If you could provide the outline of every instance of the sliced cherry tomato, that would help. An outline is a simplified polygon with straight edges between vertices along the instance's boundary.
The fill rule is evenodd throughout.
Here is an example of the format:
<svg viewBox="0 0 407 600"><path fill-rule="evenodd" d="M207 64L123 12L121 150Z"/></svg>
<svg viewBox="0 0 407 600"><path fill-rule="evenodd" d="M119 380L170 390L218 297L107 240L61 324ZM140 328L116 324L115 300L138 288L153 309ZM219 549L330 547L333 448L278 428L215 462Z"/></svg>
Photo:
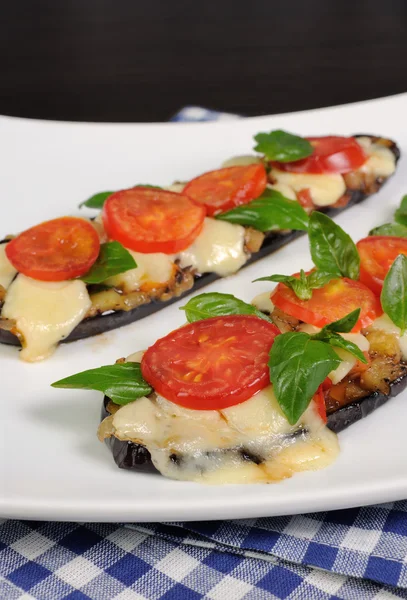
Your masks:
<svg viewBox="0 0 407 600"><path fill-rule="evenodd" d="M127 248L137 252L146 253L159 253L172 254L183 250L192 244L201 231L205 216L205 209L185 195L151 188L136 187L114 193L105 202L102 213L104 226L109 237L120 242Z"/></svg>
<svg viewBox="0 0 407 600"><path fill-rule="evenodd" d="M31 278L44 281L60 281L72 279L85 274L97 259L100 247L99 237L95 228L87 221L81 218L71 217L63 217L44 222L25 231L9 242L6 247L6 253L9 260L17 271Z"/></svg>
<svg viewBox="0 0 407 600"><path fill-rule="evenodd" d="M313 137L307 138L314 148L313 154L306 158L294 162L282 163L271 163L281 170L296 173L340 173L344 174L358 169L366 162L367 157L363 149L353 137L329 136L324 137Z"/></svg>
<svg viewBox="0 0 407 600"><path fill-rule="evenodd" d="M401 254L407 255L407 238L388 236L369 236L356 243L358 249L361 261L360 268L360 280L378 295L380 295L385 277L397 256Z"/></svg>
<svg viewBox="0 0 407 600"><path fill-rule="evenodd" d="M172 402L191 409L204 410L221 409L244 402L270 383L269 372L267 364L270 349L275 337L281 332L272 324L255 316L239 315L212 318L192 323L174 331L158 341L145 352L141 364L142 375L156 392Z"/></svg>
<svg viewBox="0 0 407 600"><path fill-rule="evenodd" d="M313 398L317 406L317 409L320 416L324 423L328 422L327 421L327 418L325 400L324 387L324 383L318 387L318 389Z"/></svg>
<svg viewBox="0 0 407 600"><path fill-rule="evenodd" d="M282 283L278 285L271 297L272 302L285 313L314 326L321 327L340 319L357 308L361 308L360 318L352 331L356 332L370 324L382 312L377 298L363 283L345 278L339 278L331 281L320 289L313 289L311 300L300 300L292 290Z"/></svg>
<svg viewBox="0 0 407 600"><path fill-rule="evenodd" d="M267 183L267 175L263 164L250 164L252 165L230 167L208 172L190 181L185 187L183 192L195 201L205 205L209 217L229 210L237 206L248 203L262 194L266 187Z"/></svg>

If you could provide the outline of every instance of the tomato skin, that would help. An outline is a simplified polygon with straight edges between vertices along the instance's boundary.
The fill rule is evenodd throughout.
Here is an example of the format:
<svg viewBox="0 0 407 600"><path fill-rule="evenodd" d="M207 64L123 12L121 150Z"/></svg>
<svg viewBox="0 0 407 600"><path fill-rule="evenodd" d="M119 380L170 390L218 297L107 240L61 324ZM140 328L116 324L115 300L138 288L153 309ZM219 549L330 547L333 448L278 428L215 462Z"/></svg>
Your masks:
<svg viewBox="0 0 407 600"><path fill-rule="evenodd" d="M361 259L360 270L360 281L370 288L375 294L380 295L385 277L394 261L399 254L407 255L407 238L403 238L394 236L369 236L359 241L356 245Z"/></svg>
<svg viewBox="0 0 407 600"><path fill-rule="evenodd" d="M325 401L324 388L324 381L318 388L317 392L315 394L313 399L316 404L318 413L324 423L327 423L327 417Z"/></svg>
<svg viewBox="0 0 407 600"><path fill-rule="evenodd" d="M314 149L313 154L306 158L298 161L285 163L272 162L272 165L281 170L296 173L312 173L316 174L331 173L337 173L344 174L358 169L366 162L367 157L363 149L353 137L331 136L313 137L305 138L313 145Z"/></svg>
<svg viewBox="0 0 407 600"><path fill-rule="evenodd" d="M230 167L208 172L191 180L184 189L183 193L187 195L195 201L205 206L207 211L207 216L213 216L247 203L261 195L265 189L267 184L267 176L264 165L255 163L250 165Z"/></svg>
<svg viewBox="0 0 407 600"><path fill-rule="evenodd" d="M73 217L63 217L41 223L23 232L9 242L6 247L6 255L13 266L21 273L36 280L57 282L72 279L84 275L91 267L97 259L100 248L99 236L95 228L87 221L81 218Z"/></svg>
<svg viewBox="0 0 407 600"><path fill-rule="evenodd" d="M110 239L117 240L130 250L142 253L160 253L171 254L187 249L201 232L205 216L205 209L185 195L151 188L138 187L133 188L113 193L105 202L102 213L102 217L105 229Z"/></svg>
<svg viewBox="0 0 407 600"><path fill-rule="evenodd" d="M345 316L357 308L361 308L360 318L352 331L357 332L371 324L382 312L379 301L370 289L360 282L345 278L332 280L322 288L314 289L310 300L300 300L292 290L280 282L271 296L272 302L284 312L306 323L318 327L322 327Z"/></svg>
<svg viewBox="0 0 407 600"><path fill-rule="evenodd" d="M164 398L184 407L197 410L218 410L241 403L250 398L270 383L269 370L267 365L270 349L275 338L280 332L272 323L251 315L231 315L222 317L216 317L194 322L172 332L159 340L147 350L142 359L141 366L143 377Z"/></svg>

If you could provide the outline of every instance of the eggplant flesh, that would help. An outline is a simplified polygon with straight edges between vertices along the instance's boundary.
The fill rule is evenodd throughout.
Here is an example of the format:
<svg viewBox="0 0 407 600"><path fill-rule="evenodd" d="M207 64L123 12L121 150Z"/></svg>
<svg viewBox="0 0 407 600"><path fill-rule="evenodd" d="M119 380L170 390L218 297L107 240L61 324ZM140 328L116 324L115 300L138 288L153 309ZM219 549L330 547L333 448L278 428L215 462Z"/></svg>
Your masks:
<svg viewBox="0 0 407 600"><path fill-rule="evenodd" d="M197 275L193 287L179 295L165 301L157 300L152 300L148 304L144 304L128 311L114 311L84 319L61 343L68 343L96 335L127 325L152 314L203 288L221 277L213 273L209 273L201 275ZM299 237L305 235L305 231L290 231L288 232L271 232L267 234L260 250L252 255L242 268L251 264L265 257ZM336 208L330 207L320 210L329 216L334 217L350 207L358 204L381 188L387 179L380 178L375 181L374 189L364 189L346 190L350 198L346 206ZM353 137L369 137L373 140L383 144L391 150L397 163L400 157L400 150L393 141L366 134L357 134ZM0 329L0 343L16 346L20 346L20 341L12 332Z"/></svg>
<svg viewBox="0 0 407 600"><path fill-rule="evenodd" d="M347 405L328 415L327 427L337 434L367 416L403 391L407 386L407 374L389 383L390 389L389 394L375 392L360 400ZM146 473L159 473L152 462L151 455L147 448L140 444L129 441L122 441L113 436L104 440L112 453L114 461L119 468ZM240 451L246 460L259 464L263 461L260 457L241 449ZM105 397L102 405L101 416L101 421L110 415L107 409L109 398ZM181 463L182 457L173 456L172 461ZM307 435L303 430L298 433Z"/></svg>

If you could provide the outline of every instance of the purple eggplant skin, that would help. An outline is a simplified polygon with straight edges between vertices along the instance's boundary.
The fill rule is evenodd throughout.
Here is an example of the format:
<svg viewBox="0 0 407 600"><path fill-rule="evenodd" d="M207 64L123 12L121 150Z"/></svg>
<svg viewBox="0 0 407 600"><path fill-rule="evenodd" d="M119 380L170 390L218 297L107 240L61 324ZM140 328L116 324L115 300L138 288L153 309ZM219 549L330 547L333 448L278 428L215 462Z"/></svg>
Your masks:
<svg viewBox="0 0 407 600"><path fill-rule="evenodd" d="M167 301L154 300L129 311L117 311L100 315L83 320L61 343L67 343L93 336L127 325L150 315L170 305L191 294L195 293L202 288L217 280L221 277L213 273L208 273L196 277L193 287L182 294ZM295 239L305 235L305 231L291 231L287 233L271 233L267 234L260 250L252 255L242 268L247 266L275 252ZM351 197L349 202L345 207L335 208L329 208L322 211L330 217L334 217L350 207L360 203L370 195L360 190L350 191ZM8 331L0 330L0 343L17 346L21 346L18 338ZM396 145L392 150L398 158L400 153Z"/></svg>
<svg viewBox="0 0 407 600"><path fill-rule="evenodd" d="M147 473L159 473L152 463L151 454L145 446L129 441L121 441L113 436L104 440L106 444L112 453L115 462L119 468ZM107 410L107 406L111 399L104 395L101 412L101 422L111 414Z"/></svg>
<svg viewBox="0 0 407 600"><path fill-rule="evenodd" d="M328 426L333 432L338 433L354 423L366 417L374 411L379 408L392 398L396 396L404 390L407 386L407 375L402 376L390 383L390 391L388 395L379 392L375 392L364 398L358 401L343 407L336 411L328 415Z"/></svg>
<svg viewBox="0 0 407 600"><path fill-rule="evenodd" d="M333 432L338 433L367 416L403 391L407 386L407 374L390 383L390 393L386 395L380 392L376 392L356 402L341 408L335 412L328 415L328 420L327 425ZM122 441L114 437L104 440L111 451L115 462L118 467L123 469L147 473L158 473L152 462L150 452L143 445L128 441ZM110 415L106 408L110 398L105 397L102 405L101 420ZM245 454L245 458L257 464L262 461L257 456ZM177 462L177 456L174 454L174 462Z"/></svg>

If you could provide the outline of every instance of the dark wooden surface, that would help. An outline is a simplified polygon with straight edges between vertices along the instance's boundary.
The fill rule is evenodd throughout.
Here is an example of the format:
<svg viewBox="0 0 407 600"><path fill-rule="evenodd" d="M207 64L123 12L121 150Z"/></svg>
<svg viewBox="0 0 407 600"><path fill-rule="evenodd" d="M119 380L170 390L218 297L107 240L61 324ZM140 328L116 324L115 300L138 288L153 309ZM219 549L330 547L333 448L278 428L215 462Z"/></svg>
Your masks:
<svg viewBox="0 0 407 600"><path fill-rule="evenodd" d="M189 0L70 0L64 1L0 0L0 114L57 119L109 121L143 121L166 120L184 104L199 104L217 109L250 115L271 113L337 104L407 91L407 2L403 0L286 0L216 1L196 2Z"/></svg>

